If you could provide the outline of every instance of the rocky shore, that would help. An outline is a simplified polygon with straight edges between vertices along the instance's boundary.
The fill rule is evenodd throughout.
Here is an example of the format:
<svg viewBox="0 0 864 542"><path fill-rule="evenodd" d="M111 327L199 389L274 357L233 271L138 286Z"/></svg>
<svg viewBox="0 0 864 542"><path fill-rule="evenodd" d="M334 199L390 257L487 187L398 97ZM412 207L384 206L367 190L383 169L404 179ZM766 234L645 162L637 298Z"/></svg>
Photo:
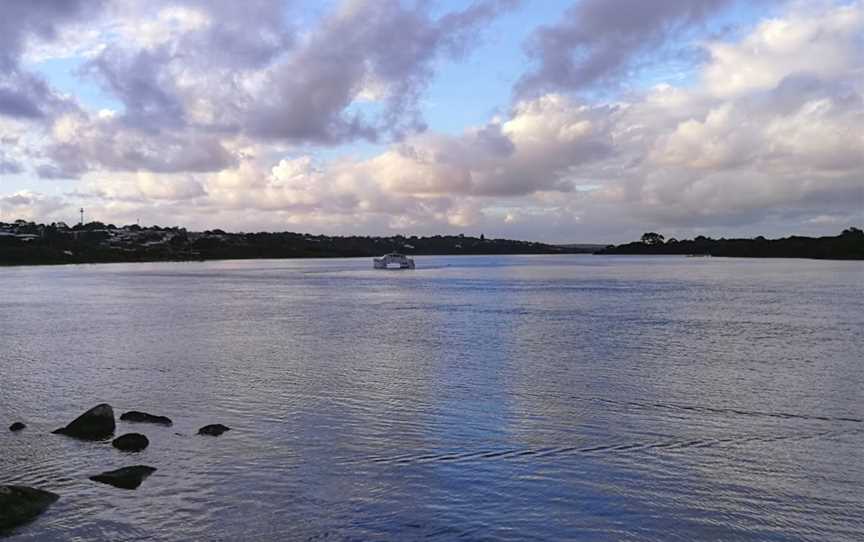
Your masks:
<svg viewBox="0 0 864 542"><path fill-rule="evenodd" d="M127 433L114 438L117 427L113 406L104 403L95 406L52 433L85 441L110 443L113 448L127 454L135 454L147 448L150 442L147 436L141 433ZM19 485L0 485L0 537L7 534L35 520L62 496L43 487L38 488ZM136 490L158 468L148 465L133 465L88 476L91 481L126 490ZM174 424L169 417L137 411L129 411L119 416L122 422L168 426ZM220 436L231 428L219 423L205 425L198 430L198 435ZM9 426L9 432L26 433L27 426L24 422L16 421Z"/></svg>

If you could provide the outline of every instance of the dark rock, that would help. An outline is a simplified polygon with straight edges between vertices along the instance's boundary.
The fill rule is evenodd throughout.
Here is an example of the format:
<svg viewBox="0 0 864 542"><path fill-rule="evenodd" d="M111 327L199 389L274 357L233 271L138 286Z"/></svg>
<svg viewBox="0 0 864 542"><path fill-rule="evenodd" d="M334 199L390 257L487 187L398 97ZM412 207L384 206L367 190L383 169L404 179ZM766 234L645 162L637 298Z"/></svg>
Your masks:
<svg viewBox="0 0 864 542"><path fill-rule="evenodd" d="M111 406L107 404L100 404L86 412L74 420L66 427L53 431L53 433L65 435L85 440L104 440L111 437L114 433L115 427L115 422L113 410Z"/></svg>
<svg viewBox="0 0 864 542"><path fill-rule="evenodd" d="M104 472L98 475L89 477L91 480L110 485L119 488L133 490L139 487L140 483L158 469L148 466L139 465L135 466L126 467L111 471Z"/></svg>
<svg viewBox="0 0 864 542"><path fill-rule="evenodd" d="M138 411L130 411L125 413L120 416L120 420L129 422L150 423L168 426L174 425L171 419L164 416L160 416Z"/></svg>
<svg viewBox="0 0 864 542"><path fill-rule="evenodd" d="M220 424L211 424L200 428L198 431L199 436L200 435L219 436L225 432L230 430L230 428L224 425Z"/></svg>
<svg viewBox="0 0 864 542"><path fill-rule="evenodd" d="M57 494L47 491L24 486L5 485L0 487L0 535L6 530L11 529L28 522L40 515L53 503L60 498Z"/></svg>
<svg viewBox="0 0 864 542"><path fill-rule="evenodd" d="M145 435L137 433L129 433L116 438L112 441L112 445L119 450L129 452L138 452L143 450L149 446L149 440Z"/></svg>
<svg viewBox="0 0 864 542"><path fill-rule="evenodd" d="M14 423L10 425L9 430L14 432L22 430L27 427L25 423L19 422L14 422Z"/></svg>

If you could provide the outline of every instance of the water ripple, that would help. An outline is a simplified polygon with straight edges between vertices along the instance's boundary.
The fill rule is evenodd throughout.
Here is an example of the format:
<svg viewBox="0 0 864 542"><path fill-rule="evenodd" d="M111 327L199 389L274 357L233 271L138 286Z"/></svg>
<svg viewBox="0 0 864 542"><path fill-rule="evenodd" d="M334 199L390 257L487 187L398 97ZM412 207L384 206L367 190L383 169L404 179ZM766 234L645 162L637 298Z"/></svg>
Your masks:
<svg viewBox="0 0 864 542"><path fill-rule="evenodd" d="M0 329L0 419L28 423L23 433L0 432L0 483L35 485L58 492L62 498L34 523L12 533L11 540L647 540L828 540L846 542L864 540L864 415L861 410L864 309L860 262L830 262L571 256L563 257L421 257L413 273L375 273L366 259L0 268L0 306L7 314ZM132 457L104 443L81 443L49 432L99 402L171 416L173 428L120 422L118 432L144 432L152 444ZM159 469L134 492L90 482L89 475L139 462ZM222 422L233 429L217 439L195 435L199 426Z"/></svg>

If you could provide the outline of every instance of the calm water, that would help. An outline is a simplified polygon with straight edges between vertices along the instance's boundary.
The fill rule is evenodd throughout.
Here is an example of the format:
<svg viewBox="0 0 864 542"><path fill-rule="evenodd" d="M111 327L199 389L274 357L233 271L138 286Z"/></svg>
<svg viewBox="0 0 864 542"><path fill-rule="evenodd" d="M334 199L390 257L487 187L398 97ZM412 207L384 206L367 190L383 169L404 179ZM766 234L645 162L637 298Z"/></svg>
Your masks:
<svg viewBox="0 0 864 542"><path fill-rule="evenodd" d="M28 484L53 490L63 497L43 517L12 535L13 540L295 540L864 540L864 263L854 262L637 257L418 257L416 272L373 272L369 259L135 264L0 269L0 422L25 421L30 427L18 435L0 429L0 483ZM104 444L83 443L48 433L103 400L119 413L133 408L173 417L174 428L120 423L118 430L146 432L152 443L142 454L125 455ZM87 476L134 463L159 468L136 492L89 482ZM235 429L216 439L193 435L197 427L219 421Z"/></svg>

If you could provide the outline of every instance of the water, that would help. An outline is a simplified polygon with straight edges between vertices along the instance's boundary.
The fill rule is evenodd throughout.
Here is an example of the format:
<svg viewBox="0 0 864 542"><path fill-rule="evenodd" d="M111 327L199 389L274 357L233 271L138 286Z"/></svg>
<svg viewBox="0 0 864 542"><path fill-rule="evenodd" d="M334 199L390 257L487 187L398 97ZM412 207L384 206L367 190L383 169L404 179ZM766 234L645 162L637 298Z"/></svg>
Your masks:
<svg viewBox="0 0 864 542"><path fill-rule="evenodd" d="M533 256L529 257L420 257L415 272L372 271L369 259L133 264L0 269L0 422L25 421L30 427L19 435L0 430L0 482L34 485L58 492L62 499L37 521L13 533L12 540L556 540L863 540L864 502L864 263L657 257ZM102 443L84 443L48 433L103 400L120 412L135 409L173 417L174 428L120 423L119 432L142 431L152 439L148 450L130 457ZM88 481L89 475L136 463L159 468L137 491L126 491ZM219 438L195 436L197 427L218 421L234 428Z"/></svg>

